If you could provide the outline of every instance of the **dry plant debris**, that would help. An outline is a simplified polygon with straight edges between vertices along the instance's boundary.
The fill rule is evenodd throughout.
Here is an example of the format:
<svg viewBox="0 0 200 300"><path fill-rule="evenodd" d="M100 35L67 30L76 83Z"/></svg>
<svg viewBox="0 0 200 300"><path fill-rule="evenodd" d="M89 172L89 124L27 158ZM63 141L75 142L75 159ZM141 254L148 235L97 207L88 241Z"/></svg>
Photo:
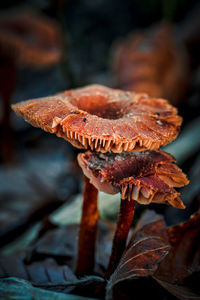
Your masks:
<svg viewBox="0 0 200 300"><path fill-rule="evenodd" d="M45 67L54 64L60 60L62 52L61 32L57 23L45 16L29 10L22 9L22 10L5 11L1 13L0 20L0 54L9 58L18 63L35 67Z"/></svg>
<svg viewBox="0 0 200 300"><path fill-rule="evenodd" d="M187 90L189 82L189 77L190 73L189 68L189 61L184 46L175 35L174 28L165 22L147 30L131 34L126 40L119 43L115 50L115 56L113 64L113 67L116 79L116 86L121 89L133 91L138 93L145 92L152 97L163 97L167 99L172 103L176 105L182 100Z"/></svg>

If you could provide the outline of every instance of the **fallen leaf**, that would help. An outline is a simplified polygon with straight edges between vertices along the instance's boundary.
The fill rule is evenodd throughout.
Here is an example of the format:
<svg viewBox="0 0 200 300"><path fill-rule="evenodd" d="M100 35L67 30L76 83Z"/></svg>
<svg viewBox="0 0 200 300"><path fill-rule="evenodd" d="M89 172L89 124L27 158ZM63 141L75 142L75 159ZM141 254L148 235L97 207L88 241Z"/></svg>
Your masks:
<svg viewBox="0 0 200 300"><path fill-rule="evenodd" d="M0 255L10 255L28 247L37 237L42 225L42 222L38 222L34 225L32 225L32 227L24 232L24 233L7 245L0 250Z"/></svg>
<svg viewBox="0 0 200 300"><path fill-rule="evenodd" d="M78 235L78 225L74 224L75 225L62 226L49 230L42 236L36 241L32 247L33 255L39 256L42 257L56 257L61 259L59 260L65 259L65 260L74 256L75 256L76 252L76 246Z"/></svg>
<svg viewBox="0 0 200 300"><path fill-rule="evenodd" d="M52 257L61 264L67 263L68 266L73 270L75 266L77 251L79 224L73 224L66 226L61 226L57 228L47 231L47 233L36 241L33 245L29 260L32 261L45 258L46 257ZM111 252L113 235L115 230L115 226L111 223L99 220L98 227L96 251L96 261L95 272L102 274L107 266Z"/></svg>
<svg viewBox="0 0 200 300"><path fill-rule="evenodd" d="M47 231L43 230L43 235L36 238L30 247L20 253L16 254L5 255L0 257L0 277L13 276L40 283L56 282L52 277L54 273L58 278L57 282L61 283L66 278L59 277L61 273L65 271L68 267L74 270L75 268L77 249L79 225L75 224L73 225L63 226L51 229ZM109 223L99 221L99 227L97 238L96 264L95 269L95 274L103 274L107 266L111 251L113 235L114 235L115 226ZM50 272L49 279L47 278L48 272ZM38 271L40 275L37 275Z"/></svg>
<svg viewBox="0 0 200 300"><path fill-rule="evenodd" d="M52 300L87 300L88 298L76 295L66 294L49 291L42 289L34 287L33 287L31 283L26 281L22 279L14 278L6 278L4 279L0 279L0 294L3 300L4 299L8 299L12 300L21 299L30 299L37 300L35 299ZM90 300L95 300L94 298L90 298Z"/></svg>
<svg viewBox="0 0 200 300"><path fill-rule="evenodd" d="M48 258L41 261L34 262L30 264L26 264L25 259L25 253L24 252L15 255L5 256L0 258L0 277L15 277L23 279L28 280L35 284L42 283L47 285L51 283L56 284L64 283L66 284L73 281L77 279L71 270L67 265L58 265L52 258ZM70 286L68 292L71 290Z"/></svg>
<svg viewBox="0 0 200 300"><path fill-rule="evenodd" d="M200 296L198 295L189 288L184 286L180 286L169 283L165 281L159 280L157 278L157 282L168 291L172 294L179 299L186 300L196 300L200 299Z"/></svg>
<svg viewBox="0 0 200 300"><path fill-rule="evenodd" d="M146 277L141 277L136 280L126 280L115 285L112 292L112 300L130 300L134 299L139 300L146 300L150 298L154 300L178 300L173 295L168 292L160 285L150 276Z"/></svg>
<svg viewBox="0 0 200 300"><path fill-rule="evenodd" d="M135 237L135 236L139 230L140 230L146 225L159 220L163 220L163 216L155 212L154 210L150 209L146 209L142 214L139 219L137 223L136 223L134 227L133 232L131 239L131 241L134 241ZM167 239L167 238L166 234L164 238ZM130 246L130 243L129 244Z"/></svg>
<svg viewBox="0 0 200 300"><path fill-rule="evenodd" d="M104 278L95 276L90 276L79 279L78 280L71 270L68 265L73 265L73 263L76 259L76 246L77 242L75 237L77 236L79 227L76 225L70 225L66 227L55 228L46 232L44 230L44 235L35 242L31 249L24 251L20 253L1 257L0 260L0 277L16 277L25 279L31 282L33 286L53 291L65 293L71 293L80 295L84 295L88 297L95 297L101 295L105 289L105 282ZM110 252L108 249L109 247L111 251L112 242L112 236L110 239L110 244L108 247L107 245L109 238L109 225L100 222L100 234L97 240L98 251L96 268L99 274L104 272L109 258Z"/></svg>
<svg viewBox="0 0 200 300"><path fill-rule="evenodd" d="M117 284L126 280L135 279L142 277L146 277L154 274L157 269L158 265L164 258L168 252L169 248L167 233L166 225L163 219L159 219L143 226L137 233L134 233L134 240L131 240L123 254L118 266L115 271L112 275L108 283L107 288L107 299L112 299L112 290Z"/></svg>
<svg viewBox="0 0 200 300"><path fill-rule="evenodd" d="M189 70L189 62L185 47L180 40L180 44L175 37L174 39L175 31L171 24L164 22L147 28L148 29L130 34L124 41L120 41L116 48L113 63L115 75L115 83L118 88L124 89L130 91L146 93L154 97L159 97L169 99L174 105L178 105L183 100L188 88L189 84L190 71Z"/></svg>
<svg viewBox="0 0 200 300"><path fill-rule="evenodd" d="M72 293L76 295L91 297L95 297L99 298L102 293L104 292L106 283L104 278L92 275L93 276L86 276L80 279L78 279L68 283L58 283L54 284L52 283L44 284L42 283L34 284L35 287L38 287L54 291L65 293Z"/></svg>
<svg viewBox="0 0 200 300"><path fill-rule="evenodd" d="M196 299L200 299L200 289L199 285L200 279L200 209L197 213L192 216L189 220L182 224L169 227L168 232L169 239L171 246L171 248L168 254L162 262L153 277L166 289L174 295L179 299L183 300Z"/></svg>
<svg viewBox="0 0 200 300"><path fill-rule="evenodd" d="M47 140L47 144L50 149L46 149L47 146L40 147L39 149L33 149L31 148L19 155L20 164L4 166L4 165L0 166L0 246L3 246L11 242L27 230L28 226L34 222L41 220L46 215L54 210L70 197L78 191L77 177L73 172L69 171L70 158L72 155L69 148L65 154L62 145L56 153L51 146L51 141Z"/></svg>

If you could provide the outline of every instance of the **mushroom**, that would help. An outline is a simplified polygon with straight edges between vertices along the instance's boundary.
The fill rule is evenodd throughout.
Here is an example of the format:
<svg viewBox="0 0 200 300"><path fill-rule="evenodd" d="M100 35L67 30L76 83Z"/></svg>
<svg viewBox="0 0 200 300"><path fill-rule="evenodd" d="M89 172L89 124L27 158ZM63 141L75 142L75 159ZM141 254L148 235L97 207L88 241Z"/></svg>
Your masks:
<svg viewBox="0 0 200 300"><path fill-rule="evenodd" d="M121 204L116 231L114 236L112 252L107 270L105 276L108 279L116 267L125 248L128 233L133 219L136 203L136 201L142 204L148 204L152 202L170 204L177 208L184 209L185 207L179 197L180 194L173 187L181 187L189 183L185 174L174 164L175 160L171 155L163 151L155 150L149 151L133 152L123 152L119 154L109 153L97 153L89 151L78 155L78 162L84 173L89 179L92 184L99 190L110 194L121 193Z"/></svg>
<svg viewBox="0 0 200 300"><path fill-rule="evenodd" d="M4 153L7 158L9 149L8 143L9 145L10 120L10 105L11 99L16 83L16 74L17 66L20 65L28 66L34 68L43 68L58 62L60 60L62 51L61 48L61 36L60 31L56 23L48 18L42 15L34 13L28 10L14 10L1 12L0 17L0 52L1 62L0 66L1 88L1 94L3 102L3 117L2 121L3 125L3 132L4 136L2 140L3 144L2 147L5 148Z"/></svg>
<svg viewBox="0 0 200 300"><path fill-rule="evenodd" d="M168 103L167 100L151 98L144 94L137 94L130 92L126 92L109 88L99 85L91 85L86 87L63 92L53 96L30 100L18 103L12 106L13 110L34 126L55 134L60 137L64 138L77 148L94 150L98 152L106 152L110 151L115 152L155 149L170 142L177 136L182 120L177 114L177 110ZM80 225L77 267L76 271L77 275L89 273L93 270L94 262L95 239L98 219L97 194L97 190L85 175L85 183L83 204L82 217ZM132 214L133 206L129 213ZM134 203L132 200L127 203Z"/></svg>
<svg viewBox="0 0 200 300"><path fill-rule="evenodd" d="M167 100L152 98L145 94L138 94L109 88L99 85L90 85L83 88L63 92L56 95L22 102L12 106L15 111L34 126L39 127L46 131L57 134L57 136L64 138L77 148L94 150L98 152L108 152L109 150L119 153L123 151L138 151L152 149L157 149L161 146L165 145L175 139L179 131L183 119L177 115L177 109L168 103Z"/></svg>
<svg viewBox="0 0 200 300"><path fill-rule="evenodd" d="M130 35L123 43L123 41L116 47L113 67L116 79L116 86L121 89L138 92L145 92L153 97L163 97L167 99L175 105L179 104L186 92L188 87L190 71L189 70L189 61L187 55L186 50L175 35L172 26L166 23L162 23L147 30Z"/></svg>

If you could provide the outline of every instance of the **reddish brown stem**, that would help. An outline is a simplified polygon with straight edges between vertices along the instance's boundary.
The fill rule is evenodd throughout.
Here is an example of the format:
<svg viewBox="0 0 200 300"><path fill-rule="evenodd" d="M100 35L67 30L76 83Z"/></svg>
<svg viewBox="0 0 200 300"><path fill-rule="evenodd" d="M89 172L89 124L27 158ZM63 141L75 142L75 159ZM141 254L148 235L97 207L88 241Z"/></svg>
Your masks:
<svg viewBox="0 0 200 300"><path fill-rule="evenodd" d="M125 200L121 200L121 204L120 209L117 226L116 231L114 236L112 250L108 267L105 274L105 278L109 280L109 278L117 266L124 250L125 250L126 243L129 230L133 220L136 203L136 202L137 201L133 200L123 199Z"/></svg>
<svg viewBox="0 0 200 300"><path fill-rule="evenodd" d="M79 232L78 249L78 256L77 261L76 274L79 276L92 273L94 268L95 258L95 246L97 229L97 225L99 216L98 205L98 201L97 197L98 195L98 191L90 182L88 178L84 176L84 189L83 200L82 215Z"/></svg>

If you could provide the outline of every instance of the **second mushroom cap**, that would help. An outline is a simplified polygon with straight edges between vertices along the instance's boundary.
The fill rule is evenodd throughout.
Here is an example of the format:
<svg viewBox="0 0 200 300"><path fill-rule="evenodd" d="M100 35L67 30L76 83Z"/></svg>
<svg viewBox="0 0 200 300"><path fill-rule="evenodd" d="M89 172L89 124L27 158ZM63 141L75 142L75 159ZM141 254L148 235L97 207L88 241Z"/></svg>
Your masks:
<svg viewBox="0 0 200 300"><path fill-rule="evenodd" d="M179 198L179 193L173 188L184 186L189 182L185 174L174 164L175 160L171 155L163 151L150 150L152 151L130 152L131 153L124 152L119 154L109 153L104 154L100 153L96 153L89 151L78 155L78 161L84 173L90 180L92 184L100 190L104 192L113 194L119 192L122 194L122 199L135 200L142 204L148 204L152 202L159 203L167 203L178 208L185 208L182 202Z"/></svg>

